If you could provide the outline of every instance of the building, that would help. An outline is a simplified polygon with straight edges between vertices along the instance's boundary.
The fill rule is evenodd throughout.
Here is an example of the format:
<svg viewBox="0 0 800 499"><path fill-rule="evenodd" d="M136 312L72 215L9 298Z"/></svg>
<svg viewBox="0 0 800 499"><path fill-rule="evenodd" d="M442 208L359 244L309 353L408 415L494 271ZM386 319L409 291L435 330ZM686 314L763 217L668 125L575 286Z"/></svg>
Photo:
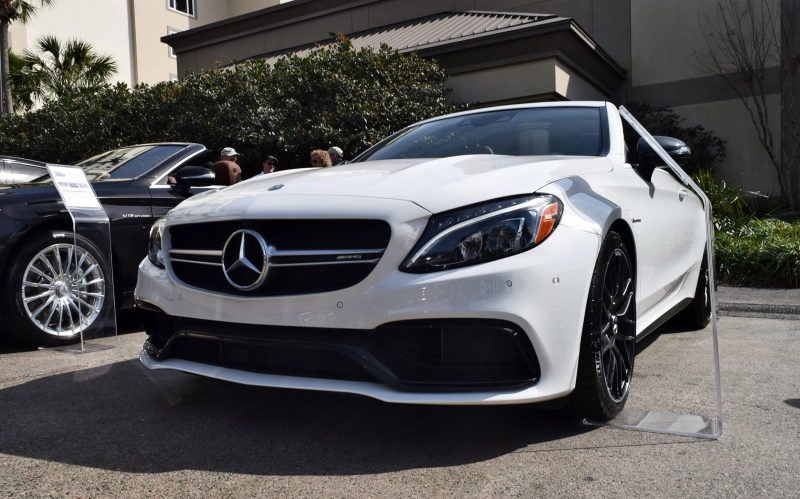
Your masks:
<svg viewBox="0 0 800 499"><path fill-rule="evenodd" d="M132 86L141 83L153 83L178 78L177 59L172 49L161 41L162 37L217 21L231 18L267 7L280 4L281 0L74 0L55 2L49 7L39 9L35 17L25 25L21 23L11 24L10 45L12 51L19 54L25 49L34 50L41 36L51 34L61 39L78 38L91 44L96 51L112 56L119 67L114 79Z"/></svg>
<svg viewBox="0 0 800 499"><path fill-rule="evenodd" d="M228 64L251 58L275 58L288 51L302 51L331 40L334 33L348 34L355 46L386 43L401 51L416 51L425 57L435 57L448 73L453 99L491 104L552 99L607 99L619 104L636 100L656 106L669 106L686 119L685 125L700 124L727 140L727 158L716 170L725 178L756 192L779 193L777 179L744 107L732 88L705 69L701 60L709 16L715 13L715 0L461 0L296 0L197 27L163 38L177 53L179 72ZM769 126L778 142L782 136L782 113L786 114L777 67L775 78L767 78ZM788 5L799 0L764 0Z"/></svg>

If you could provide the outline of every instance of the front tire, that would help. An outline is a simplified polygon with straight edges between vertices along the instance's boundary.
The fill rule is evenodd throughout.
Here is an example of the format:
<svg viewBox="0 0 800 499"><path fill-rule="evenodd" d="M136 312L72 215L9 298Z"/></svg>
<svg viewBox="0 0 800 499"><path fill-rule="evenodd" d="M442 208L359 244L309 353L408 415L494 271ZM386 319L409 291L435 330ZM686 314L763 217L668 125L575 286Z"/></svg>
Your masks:
<svg viewBox="0 0 800 499"><path fill-rule="evenodd" d="M57 346L78 342L82 333L90 338L98 327L97 321L113 304L106 297L109 281L109 267L106 258L92 242L84 237L65 231L46 231L23 242L11 266L4 284L3 309L7 311L8 322L4 327L10 335L27 344L38 346Z"/></svg>
<svg viewBox="0 0 800 499"><path fill-rule="evenodd" d="M629 253L622 237L616 231L610 231L602 244L592 277L586 308L578 365L576 387L571 397L572 409L582 417L603 421L611 419L622 410L628 397L634 366L636 325L635 276Z"/></svg>

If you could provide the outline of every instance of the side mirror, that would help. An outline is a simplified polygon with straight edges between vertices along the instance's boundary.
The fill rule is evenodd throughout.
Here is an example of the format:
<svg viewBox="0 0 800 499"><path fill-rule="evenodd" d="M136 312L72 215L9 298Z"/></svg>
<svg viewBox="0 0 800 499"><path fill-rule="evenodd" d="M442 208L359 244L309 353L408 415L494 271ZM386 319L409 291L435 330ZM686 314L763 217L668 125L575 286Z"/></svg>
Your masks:
<svg viewBox="0 0 800 499"><path fill-rule="evenodd" d="M199 166L184 166L174 173L175 183L172 188L179 193L184 195L188 195L190 187L196 187L213 185L216 181L216 177L213 171L207 168Z"/></svg>
<svg viewBox="0 0 800 499"><path fill-rule="evenodd" d="M642 137L637 144L637 150L638 162L637 171L645 180L650 181L655 168L661 166L665 166L664 162L661 158ZM681 167L686 165L691 155L691 149L681 140L665 136L653 136L659 144Z"/></svg>

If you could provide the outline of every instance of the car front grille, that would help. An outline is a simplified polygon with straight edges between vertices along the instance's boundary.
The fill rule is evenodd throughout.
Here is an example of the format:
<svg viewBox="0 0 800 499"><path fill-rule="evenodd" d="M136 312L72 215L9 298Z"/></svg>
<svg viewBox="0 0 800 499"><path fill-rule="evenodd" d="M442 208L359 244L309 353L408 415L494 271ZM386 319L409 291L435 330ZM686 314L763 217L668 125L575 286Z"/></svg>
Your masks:
<svg viewBox="0 0 800 499"><path fill-rule="evenodd" d="M388 244L391 233L388 223L380 220L241 220L235 221L174 225L169 228L171 244L166 256L176 277L189 286L220 293L244 296L279 296L326 292L347 288L363 280L374 269ZM256 282L250 290L231 285L230 279L238 283L235 272L251 272L247 270L231 271L228 265L228 279L223 269L223 249L235 233L243 230L260 236L269 248L269 261L263 282ZM257 261L255 267L261 267Z"/></svg>

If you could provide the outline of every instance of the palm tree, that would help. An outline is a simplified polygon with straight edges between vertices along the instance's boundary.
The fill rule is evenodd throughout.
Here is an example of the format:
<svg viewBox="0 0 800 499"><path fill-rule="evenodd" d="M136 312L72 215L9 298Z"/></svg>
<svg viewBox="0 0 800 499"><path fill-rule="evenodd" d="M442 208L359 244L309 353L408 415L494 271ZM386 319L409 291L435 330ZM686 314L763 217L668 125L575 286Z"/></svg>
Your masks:
<svg viewBox="0 0 800 499"><path fill-rule="evenodd" d="M11 81L13 88L29 92L32 99L45 100L52 97L61 98L71 96L85 90L93 90L102 86L117 70L117 65L111 56L97 54L89 43L76 39L69 40L63 43L52 35L45 35L37 42L38 54L28 50L24 51L19 71L12 74Z"/></svg>
<svg viewBox="0 0 800 499"><path fill-rule="evenodd" d="M36 90L29 78L25 78L25 72L29 69L21 56L10 50L8 54L9 60L9 81L16 111L23 110L27 111L33 107L33 95Z"/></svg>
<svg viewBox="0 0 800 499"><path fill-rule="evenodd" d="M37 0L36 2L21 0L0 0L0 91L0 112L5 113L9 113L13 111L13 102L9 85L9 76L10 74L8 52L9 52L9 28L12 23L18 21L25 23L35 14L39 6L43 7L51 5L55 0Z"/></svg>

